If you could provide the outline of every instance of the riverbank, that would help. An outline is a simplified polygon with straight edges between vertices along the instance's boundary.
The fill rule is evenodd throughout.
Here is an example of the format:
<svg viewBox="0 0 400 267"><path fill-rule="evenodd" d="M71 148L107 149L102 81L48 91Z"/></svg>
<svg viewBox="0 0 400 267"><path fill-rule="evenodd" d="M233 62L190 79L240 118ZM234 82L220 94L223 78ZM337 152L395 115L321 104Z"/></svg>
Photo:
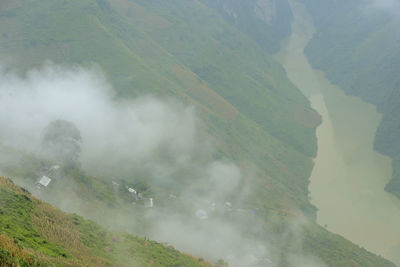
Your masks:
<svg viewBox="0 0 400 267"><path fill-rule="evenodd" d="M400 243L400 201L384 191L384 187L391 177L391 159L376 152L373 148L373 143L376 130L382 118L373 105L364 102L358 98L345 95L339 87L333 85L327 80L322 72L313 69L304 54L304 49L315 31L312 20L301 5L292 2L294 17L291 36L282 46L281 51L277 57L284 67L290 80L295 84L310 101L314 109L318 111L324 120L317 130L318 144L318 153L310 180L309 188L311 201L318 209L317 222L332 232L337 233L357 244L377 254L384 256L398 264L400 263L399 252L398 248Z"/></svg>

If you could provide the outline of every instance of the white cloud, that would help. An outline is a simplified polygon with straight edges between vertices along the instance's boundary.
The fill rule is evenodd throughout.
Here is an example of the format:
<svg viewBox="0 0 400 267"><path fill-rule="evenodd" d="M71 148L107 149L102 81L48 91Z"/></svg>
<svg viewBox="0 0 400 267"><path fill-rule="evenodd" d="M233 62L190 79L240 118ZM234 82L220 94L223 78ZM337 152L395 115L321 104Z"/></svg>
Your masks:
<svg viewBox="0 0 400 267"><path fill-rule="evenodd" d="M182 192L180 197L182 213L168 207L158 210L149 211L146 218L139 218L147 221L150 237L170 243L184 251L212 259L224 258L230 262L232 266L276 266L274 260L279 259L281 254L274 255L268 240L259 238L266 235L268 227L263 220L251 214L238 203L244 194L251 194L246 187L241 170L231 162L213 159L214 149L201 124L197 117L195 108L185 106L172 99L162 99L149 96L123 102L116 100L109 85L100 72L77 67L67 68L47 64L42 68L30 71L23 77L10 73L0 72L0 142L27 152L40 153L44 129L52 121L61 119L73 122L82 134L82 149L81 162L88 172L110 177L117 171L123 173L139 170L145 172L150 182L162 187L176 180L179 172L183 178L190 178L188 184L179 184ZM90 216L99 218L104 221L107 217L113 226L124 225L128 231L134 228L136 219L133 214L117 210L109 210L109 215L96 214L97 208L92 210ZM79 198L66 191L60 191L48 196L51 201L68 210L86 215ZM194 215L196 210L203 209L210 213L210 202L216 202L220 215L210 216L208 221L200 220ZM305 266L309 263L315 264L316 260L302 257L296 254L295 261ZM224 213L226 201L231 201L236 199L231 213ZM270 235L271 240L280 240L279 236Z"/></svg>

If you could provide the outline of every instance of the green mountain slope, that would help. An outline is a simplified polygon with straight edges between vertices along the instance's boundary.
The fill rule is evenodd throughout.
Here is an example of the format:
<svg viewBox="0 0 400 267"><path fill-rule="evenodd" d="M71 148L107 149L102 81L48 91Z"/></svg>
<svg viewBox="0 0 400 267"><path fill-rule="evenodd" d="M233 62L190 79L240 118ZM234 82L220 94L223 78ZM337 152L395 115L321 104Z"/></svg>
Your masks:
<svg viewBox="0 0 400 267"><path fill-rule="evenodd" d="M400 77L398 73L400 66L400 50L398 45L400 41L399 18L386 10L369 7L365 1L349 1L345 3L322 1L304 1L315 21L317 32L306 50L307 55L314 66L326 72L328 78L342 87L346 93L359 96L365 100L376 105L379 112L383 113L383 119L377 131L374 145L376 150L393 158L393 175L392 179L385 189L400 198L400 141L400 119L397 115L400 111Z"/></svg>
<svg viewBox="0 0 400 267"><path fill-rule="evenodd" d="M167 247L151 240L136 237L121 233L112 233L94 223L74 214L67 214L35 198L27 191L13 184L11 180L0 176L0 266L7 266L145 266L213 266L212 264L180 253L171 246Z"/></svg>
<svg viewBox="0 0 400 267"><path fill-rule="evenodd" d="M150 240L131 236L126 234L107 231L91 221L87 221L74 214L66 214L55 208L35 198L27 191L15 185L10 179L0 178L0 230L0 263L19 263L24 266L80 266L84 264L92 266L214 266L214 265L201 259L181 254L171 246L164 245ZM280 251L279 266L296 266L290 258L298 256L298 261L302 258L301 254L321 258L327 266L395 266L391 263L355 245L338 235L330 233L316 224L308 224L301 226L302 232L300 239L297 234L286 232L291 228L290 223L284 220L277 220L273 226L274 235L257 232L257 235L265 236L269 242L274 239L279 247L284 245L285 249ZM95 219L103 221L108 217L113 220L113 213L109 213L101 204L100 198L96 201L85 198L89 209L101 210L101 215ZM140 224L140 217L145 214L138 209L131 207L123 210L126 214L134 212L136 216L129 218L142 227L147 227ZM76 186L87 192L84 184L80 183ZM94 191L104 195L104 191L98 189ZM215 266L223 266L223 261L219 261ZM121 220L125 219L120 214L115 213ZM283 237L276 240L276 234ZM58 189L55 194L63 194ZM301 249L296 245L301 242ZM117 208L115 200L113 209Z"/></svg>
<svg viewBox="0 0 400 267"><path fill-rule="evenodd" d="M0 43L0 53L10 65L25 70L49 60L59 63L68 63L88 65L95 63L102 68L120 97L136 96L145 94L158 94L178 97L187 103L196 105L203 111L202 116L211 134L216 137L217 145L224 154L237 160L254 160L261 169L265 184L263 189L271 207L284 202L293 207L300 206L303 211L312 214L313 210L307 199L307 187L311 164L310 156L315 155L316 147L314 128L320 120L311 109L308 102L286 78L283 69L253 41L225 22L216 12L197 1L176 1L172 3L120 1L112 4L134 13L134 16L123 17L113 10L106 1L40 1L36 4L23 1L5 7L0 19L3 26ZM288 194L282 194L268 186L270 182ZM209 17L209 23L194 20Z"/></svg>
<svg viewBox="0 0 400 267"><path fill-rule="evenodd" d="M278 52L280 48L280 42L286 37L290 35L291 30L290 23L292 19L291 9L287 0L275 0L271 1L267 0L253 0L249 1L229 0L219 0L215 1L209 0L202 0L203 3L217 10L226 21L253 39L263 48L272 53Z"/></svg>
<svg viewBox="0 0 400 267"><path fill-rule="evenodd" d="M127 99L146 94L172 96L187 104L196 106L209 138L214 141L218 151L214 157L228 159L238 164L246 177L246 189L252 193L241 200L245 208L257 207L257 215L246 219L246 234L269 243L269 232L263 228L259 232L247 226L255 222L264 225L271 224L274 234L283 237L284 241L278 240L272 248L280 253L276 258L284 266L291 265L286 262L287 254L303 252L318 256L330 266L392 266L390 263L323 229L312 222L301 238L302 248L297 247L296 236L286 237L288 230L297 217L315 218L315 209L308 200L308 182L316 149L315 127L320 121L319 116L311 109L308 101L287 79L283 69L267 51L276 49L277 44L263 46L264 38L269 38L269 33L255 38L262 26L257 26L257 33L246 32L246 26L256 23L250 16L239 25L235 25L221 14L220 6L214 6L210 1L163 1L91 0L77 1L67 0L15 1L7 0L0 7L0 31L0 55L8 70L18 69L22 72L41 65L47 59L56 63L89 66L95 64L103 70L113 86L117 99ZM127 219L145 228L149 223L140 216L132 216L132 210L140 211L140 207L125 209L124 196L115 190L107 178L90 175L79 169L65 169L65 178L58 183L53 182L41 197L70 210L79 207L83 214L107 225L102 218L108 212L119 209L128 214ZM1 155L15 154L17 160L11 164L0 160L2 170L16 177L19 183L33 187L38 175L38 170L47 163L25 151L16 151L4 146L0 146ZM156 203L167 206L169 197L164 187L149 183ZM132 172L127 175L117 168L106 173L125 178L127 185L134 184L145 175ZM176 177L176 183L171 186L177 195L183 190L183 183L191 183L183 169ZM287 35L287 29L271 29L281 36ZM66 206L64 196L70 200ZM235 221L239 216L227 218ZM283 8L282 13L291 13ZM96 163L101 168L102 162Z"/></svg>
<svg viewBox="0 0 400 267"><path fill-rule="evenodd" d="M207 8L199 2L185 3L178 1L173 1L166 3L158 1L135 1L136 5L131 4L133 9L138 5L153 12L165 21L166 26L160 29L156 27L149 27L149 23L145 24L141 21L148 19L149 15L133 14L126 14L134 23L144 29L166 50L177 58L221 96L232 104L244 115L255 122L272 135L287 144L291 144L295 149L310 156L314 155L316 149L313 145L313 129L301 126L294 115L308 105L307 101L286 78L283 69L260 47L253 41L222 20L218 14ZM120 8L127 11L126 4ZM114 4L118 9L118 3Z"/></svg>

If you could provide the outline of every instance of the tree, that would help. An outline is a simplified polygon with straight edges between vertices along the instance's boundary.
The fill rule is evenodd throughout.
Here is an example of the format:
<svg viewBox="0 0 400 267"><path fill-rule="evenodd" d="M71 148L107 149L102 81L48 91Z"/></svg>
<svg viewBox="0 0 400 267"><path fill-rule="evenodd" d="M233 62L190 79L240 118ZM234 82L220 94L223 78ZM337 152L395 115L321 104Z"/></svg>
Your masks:
<svg viewBox="0 0 400 267"><path fill-rule="evenodd" d="M81 151L81 145L82 139L79 131L75 125L71 122L63 120L55 120L50 123L45 129L43 140L43 144L46 151L49 155L53 159L58 162L67 165L72 165L76 166L78 163L79 155Z"/></svg>

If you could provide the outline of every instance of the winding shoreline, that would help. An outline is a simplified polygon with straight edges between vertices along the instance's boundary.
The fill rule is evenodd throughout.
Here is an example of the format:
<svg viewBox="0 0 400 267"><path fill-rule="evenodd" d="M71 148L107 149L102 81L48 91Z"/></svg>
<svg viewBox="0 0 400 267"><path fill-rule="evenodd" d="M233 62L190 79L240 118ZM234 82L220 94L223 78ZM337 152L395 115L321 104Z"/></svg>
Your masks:
<svg viewBox="0 0 400 267"><path fill-rule="evenodd" d="M312 106L322 117L322 124L317 128L318 146L318 153L310 179L309 191L312 204L318 208L317 217L317 222L332 232L339 234L353 242L375 253L386 257L396 263L400 264L400 201L390 194L384 191L384 187L392 175L391 159L373 150L373 143L376 130L382 118L373 105L364 102L356 97L345 95L343 91L325 78L323 72L314 70L304 54L304 49L315 31L312 21L303 7L299 4L292 2L294 21L292 25L292 34L282 46L281 51L276 57L284 67L290 80L295 84L310 101Z"/></svg>

